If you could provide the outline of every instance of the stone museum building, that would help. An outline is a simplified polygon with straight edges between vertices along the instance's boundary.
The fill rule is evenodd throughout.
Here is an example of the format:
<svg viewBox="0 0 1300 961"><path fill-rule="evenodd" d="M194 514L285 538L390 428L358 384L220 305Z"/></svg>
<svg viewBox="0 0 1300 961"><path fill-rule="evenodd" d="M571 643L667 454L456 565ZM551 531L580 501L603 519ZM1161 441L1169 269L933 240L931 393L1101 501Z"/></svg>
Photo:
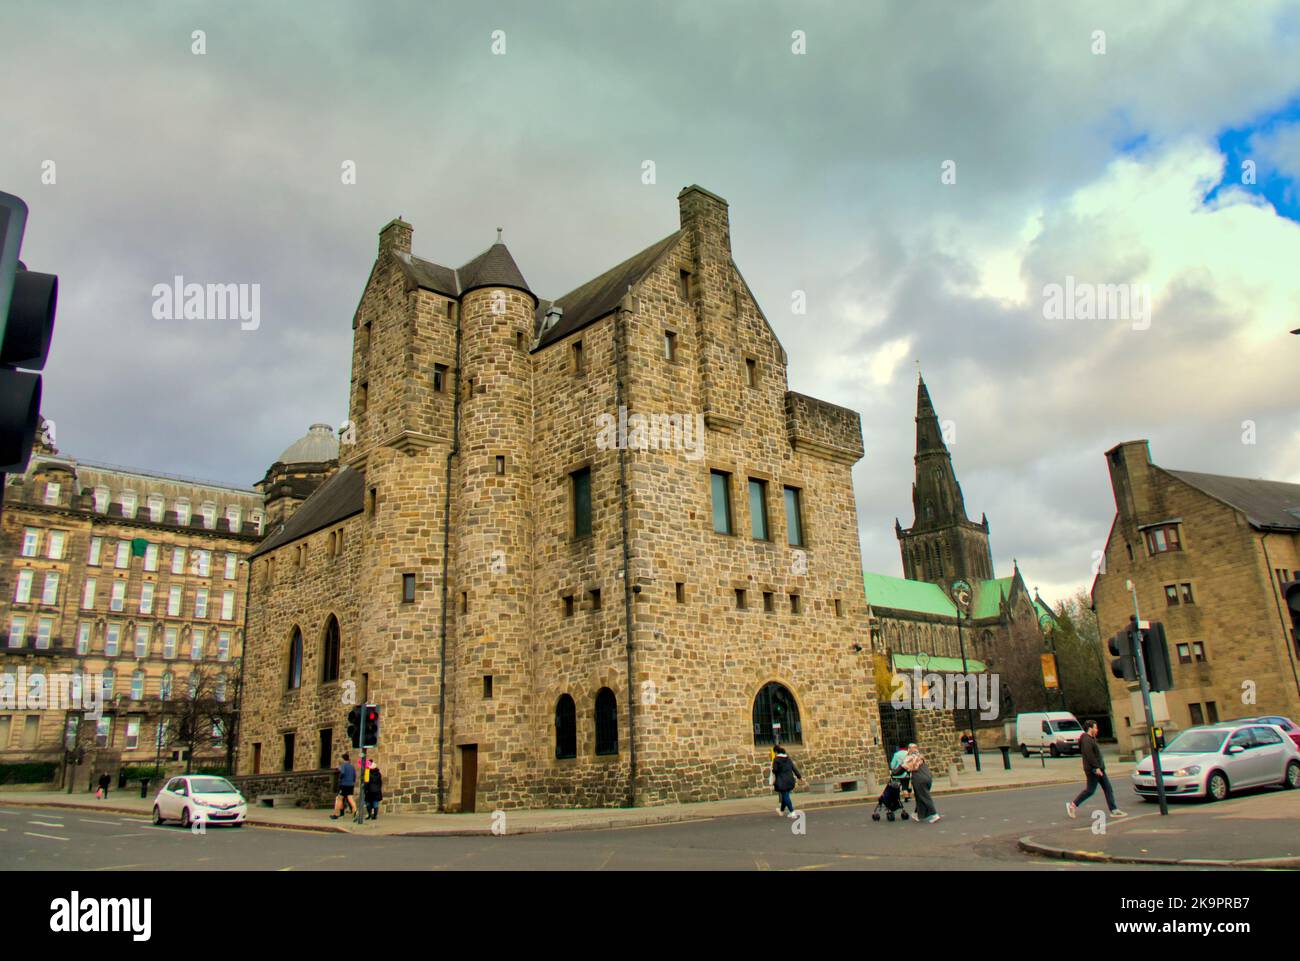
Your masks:
<svg viewBox="0 0 1300 961"><path fill-rule="evenodd" d="M1164 623L1175 687L1164 695L1169 732L1192 725L1262 715L1300 716L1300 651L1281 589L1300 578L1300 484L1164 468L1151 462L1148 440L1134 440L1114 446L1106 456L1117 511L1105 547L1104 562L1091 590L1103 640L1125 628L1135 609L1126 581L1135 584L1142 619ZM1147 723L1133 686L1108 676L1117 736L1122 750L1146 749Z"/></svg>
<svg viewBox="0 0 1300 961"><path fill-rule="evenodd" d="M858 414L787 389L787 354L732 258L728 204L693 185L679 193L680 228L556 300L536 294L501 240L455 270L413 254L411 225L395 219L380 231L378 251L354 316L348 419L336 468L270 476L259 486L281 497L264 542L252 553L238 774L250 791L324 797L346 741L345 718L354 703L379 704L385 794L399 810L475 811L517 807L654 804L764 793L772 743L788 744L808 780L836 783L884 773L851 469L864 454Z"/></svg>

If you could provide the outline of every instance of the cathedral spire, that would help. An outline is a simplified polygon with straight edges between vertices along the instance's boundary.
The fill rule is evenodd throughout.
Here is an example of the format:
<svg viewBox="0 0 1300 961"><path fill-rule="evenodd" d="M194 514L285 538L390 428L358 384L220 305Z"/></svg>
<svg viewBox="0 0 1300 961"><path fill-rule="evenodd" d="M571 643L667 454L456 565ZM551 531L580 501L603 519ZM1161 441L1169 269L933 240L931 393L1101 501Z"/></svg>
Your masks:
<svg viewBox="0 0 1300 961"><path fill-rule="evenodd" d="M930 528L967 520L961 490L955 476L941 426L926 384L918 371L916 426L915 481L913 489L914 511L913 528Z"/></svg>

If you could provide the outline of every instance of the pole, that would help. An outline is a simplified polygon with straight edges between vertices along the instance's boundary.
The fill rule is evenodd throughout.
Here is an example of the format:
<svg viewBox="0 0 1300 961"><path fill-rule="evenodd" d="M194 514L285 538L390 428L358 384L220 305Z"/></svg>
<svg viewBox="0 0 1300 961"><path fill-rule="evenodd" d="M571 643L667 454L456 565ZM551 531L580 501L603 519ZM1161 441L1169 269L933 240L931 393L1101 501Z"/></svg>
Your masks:
<svg viewBox="0 0 1300 961"><path fill-rule="evenodd" d="M364 824L363 806L364 792L364 780L368 773L367 762L367 748L361 747L361 775L357 780L357 786L354 792L354 798L356 802L356 812L354 818L354 822L359 825ZM364 724L364 713L363 715L363 726Z"/></svg>
<svg viewBox="0 0 1300 961"><path fill-rule="evenodd" d="M1134 653L1147 723L1148 735L1151 740L1153 767L1161 816L1167 816L1168 810L1158 744L1154 737L1154 720L1147 677L1141 643L1141 622L1136 588L1130 580L1128 584L1133 597L1135 614L1134 618L1133 645Z"/></svg>
<svg viewBox="0 0 1300 961"><path fill-rule="evenodd" d="M972 707L969 698L969 685L967 685L967 724L972 743L972 751L976 772L981 771L981 763L978 744L975 734L973 720L974 716ZM957 614L957 623L959 635L959 649L961 654L963 675L969 676L962 627L962 608L958 605Z"/></svg>

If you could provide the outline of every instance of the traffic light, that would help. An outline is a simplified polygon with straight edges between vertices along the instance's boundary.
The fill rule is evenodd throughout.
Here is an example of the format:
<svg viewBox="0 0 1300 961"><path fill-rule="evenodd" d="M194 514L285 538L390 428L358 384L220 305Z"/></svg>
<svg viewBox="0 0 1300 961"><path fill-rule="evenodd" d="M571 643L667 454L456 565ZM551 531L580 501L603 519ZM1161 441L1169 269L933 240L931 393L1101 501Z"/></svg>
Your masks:
<svg viewBox="0 0 1300 961"><path fill-rule="evenodd" d="M377 746L379 735L380 716L378 705L369 704L364 707L362 722L361 742L359 746L363 748L372 748Z"/></svg>
<svg viewBox="0 0 1300 961"><path fill-rule="evenodd" d="M18 258L28 213L27 205L17 197L0 192L0 473L20 473L26 470L40 418L41 378L39 373L47 359L57 303L58 278L53 275L28 271Z"/></svg>
<svg viewBox="0 0 1300 961"><path fill-rule="evenodd" d="M1290 617L1292 626L1292 639L1295 652L1300 656L1300 581L1294 581L1284 586L1283 591L1284 597Z"/></svg>
<svg viewBox="0 0 1300 961"><path fill-rule="evenodd" d="M1127 629L1112 636L1108 642L1108 649L1111 655L1116 658L1111 663L1111 671L1114 677L1126 681L1137 681L1137 672L1132 637Z"/></svg>
<svg viewBox="0 0 1300 961"><path fill-rule="evenodd" d="M1167 641L1162 622L1151 622L1149 627L1141 630L1142 655L1150 691L1157 692L1171 690L1174 685Z"/></svg>
<svg viewBox="0 0 1300 961"><path fill-rule="evenodd" d="M348 712L347 725L347 732L350 744L355 748L361 747L361 731L362 711L362 707L354 707Z"/></svg>

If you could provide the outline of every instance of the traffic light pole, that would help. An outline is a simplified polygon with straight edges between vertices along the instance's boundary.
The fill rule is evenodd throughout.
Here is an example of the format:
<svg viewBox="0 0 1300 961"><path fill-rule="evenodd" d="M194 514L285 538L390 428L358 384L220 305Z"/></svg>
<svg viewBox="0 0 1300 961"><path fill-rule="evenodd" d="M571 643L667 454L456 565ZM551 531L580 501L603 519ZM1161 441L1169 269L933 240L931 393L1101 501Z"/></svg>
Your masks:
<svg viewBox="0 0 1300 961"><path fill-rule="evenodd" d="M1133 656L1136 664L1147 724L1147 729L1152 751L1153 771L1155 779L1161 816L1168 816L1167 800L1163 782L1163 775L1158 742L1154 736L1155 725L1145 664L1141 634L1142 630L1136 587L1129 580L1128 585L1133 597L1135 613L1134 617Z"/></svg>
<svg viewBox="0 0 1300 961"><path fill-rule="evenodd" d="M355 823L359 825L364 824L364 816L363 809L365 777L367 772L367 748L361 747L361 762L360 775L357 780L356 796L356 813L354 817Z"/></svg>

